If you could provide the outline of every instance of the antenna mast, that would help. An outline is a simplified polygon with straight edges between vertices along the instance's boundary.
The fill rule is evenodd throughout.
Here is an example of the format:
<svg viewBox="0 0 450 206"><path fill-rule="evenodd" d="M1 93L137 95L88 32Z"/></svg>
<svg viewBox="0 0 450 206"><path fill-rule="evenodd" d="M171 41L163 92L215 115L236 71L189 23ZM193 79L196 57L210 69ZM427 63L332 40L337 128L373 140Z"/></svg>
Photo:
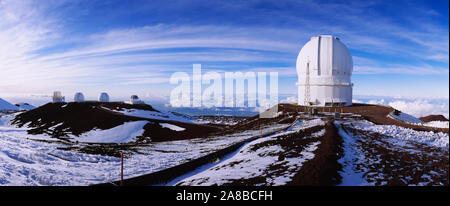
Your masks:
<svg viewBox="0 0 450 206"><path fill-rule="evenodd" d="M309 59L307 60L306 77L305 86L305 90L304 105L307 106L310 104L310 71L309 67L310 63Z"/></svg>

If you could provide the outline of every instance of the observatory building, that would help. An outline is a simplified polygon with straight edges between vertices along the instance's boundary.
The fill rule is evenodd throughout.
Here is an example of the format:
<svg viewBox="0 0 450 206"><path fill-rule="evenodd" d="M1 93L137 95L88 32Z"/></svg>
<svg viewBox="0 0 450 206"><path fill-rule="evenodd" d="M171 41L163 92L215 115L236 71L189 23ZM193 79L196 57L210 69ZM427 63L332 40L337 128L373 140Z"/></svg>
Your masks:
<svg viewBox="0 0 450 206"><path fill-rule="evenodd" d="M54 103L58 103L65 102L65 97L63 96L62 95L60 91L55 91L52 98L53 102Z"/></svg>
<svg viewBox="0 0 450 206"><path fill-rule="evenodd" d="M106 93L104 92L100 94L98 101L101 102L109 102L109 95Z"/></svg>
<svg viewBox="0 0 450 206"><path fill-rule="evenodd" d="M130 101L129 101L125 103L134 104L145 104L145 102L139 99L140 98L136 95L132 95L130 98Z"/></svg>
<svg viewBox="0 0 450 206"><path fill-rule="evenodd" d="M83 102L85 101L83 93L79 92L77 92L74 96L74 102Z"/></svg>
<svg viewBox="0 0 450 206"><path fill-rule="evenodd" d="M352 87L351 78L353 67L352 57L346 46L336 37L329 35L319 35L311 38L303 47L299 53L297 60L296 67L298 75L298 104L310 106L347 106L352 104Z"/></svg>

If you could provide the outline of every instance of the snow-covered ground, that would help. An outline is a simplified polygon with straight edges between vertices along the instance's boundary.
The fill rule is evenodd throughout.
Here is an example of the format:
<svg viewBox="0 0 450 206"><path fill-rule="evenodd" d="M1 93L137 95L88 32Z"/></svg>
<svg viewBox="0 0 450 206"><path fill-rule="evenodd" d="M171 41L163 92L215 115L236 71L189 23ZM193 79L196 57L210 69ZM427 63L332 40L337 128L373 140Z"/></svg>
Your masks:
<svg viewBox="0 0 450 206"><path fill-rule="evenodd" d="M338 134L342 137L343 141L344 154L342 158L337 161L342 165L343 165L342 172L340 172L341 178L342 176L342 181L341 186L359 186L368 185L367 181L363 178L364 172L356 169L356 165L362 164L362 162L365 158L363 152L356 147L356 142L360 139L351 135L342 129L342 125L339 121L335 121L335 125L338 129Z"/></svg>
<svg viewBox="0 0 450 206"><path fill-rule="evenodd" d="M449 128L449 121L432 121L430 122L425 123L422 125L426 126L440 128Z"/></svg>
<svg viewBox="0 0 450 206"><path fill-rule="evenodd" d="M432 146L437 147L448 150L449 148L449 134L441 132L437 133L430 131L429 132L423 131L418 131L411 129L393 125L377 125L371 122L364 120L360 121L353 121L351 124L353 128L367 131L374 132L392 137L391 141L393 141L399 144L404 144L408 141L412 141L425 144Z"/></svg>
<svg viewBox="0 0 450 206"><path fill-rule="evenodd" d="M166 123L158 123L164 128L168 128L175 131L183 131L186 129L172 124Z"/></svg>
<svg viewBox="0 0 450 206"><path fill-rule="evenodd" d="M449 134L418 131L393 125L376 125L371 122L364 120L349 120L345 121L334 121L339 133L343 140L343 147L344 153L342 158L337 161L344 167L340 173L342 177L342 181L341 185L345 186L370 185L384 185L388 184L393 185L435 185L444 184L448 179L448 166Z"/></svg>
<svg viewBox="0 0 450 206"><path fill-rule="evenodd" d="M161 120L166 120L183 122L192 123L192 121L188 119L181 116L175 115L171 113L167 112L160 112L144 110L136 109L124 109L120 111L118 110L112 110L112 111L121 113L125 115L146 118ZM109 108L103 107L102 106L103 109L110 110Z"/></svg>
<svg viewBox="0 0 450 206"><path fill-rule="evenodd" d="M301 130L312 127L326 124L322 120L318 119L307 121L301 121L288 128L287 130L262 138L256 140L246 144L232 156L206 170L192 176L187 177L174 185L223 185L241 179L249 179L257 177L265 177L268 185L284 185L290 181L295 174L292 170L297 170L307 161L314 158L313 150L314 152L320 143L318 140L311 143L300 153L300 157L285 158L281 162L279 154L284 154L285 152L281 146L277 144L258 148L254 151L254 146L264 144L265 142L272 141L278 137L284 135L295 133ZM281 174L271 177L266 174L269 167L280 164L287 169ZM311 135L313 137L318 137L324 135L324 129Z"/></svg>
<svg viewBox="0 0 450 206"><path fill-rule="evenodd" d="M11 127L10 121L16 116L16 113L12 114L6 114L0 113L0 126L5 127Z"/></svg>
<svg viewBox="0 0 450 206"><path fill-rule="evenodd" d="M415 124L421 124L424 122L419 119L413 116L402 112L397 115L393 114L395 113L391 113L390 112L389 117L399 120L403 122Z"/></svg>
<svg viewBox="0 0 450 206"><path fill-rule="evenodd" d="M60 149L71 147L46 135L30 135L26 133L27 128L17 128L8 124L14 115L0 116L0 185L86 185L119 180L120 164L120 159L115 157L80 153L75 151ZM124 178L128 178L157 171L171 167L205 155L251 137L259 135L260 130L252 130L244 132L216 137L153 143L147 146L137 148L139 152L127 155L124 161ZM281 124L263 128L263 132L273 131L288 126ZM142 122L131 126L139 129Z"/></svg>
<svg viewBox="0 0 450 206"><path fill-rule="evenodd" d="M400 113L398 116L392 113L388 115L388 117L399 120L403 122L416 125L420 125L424 126L440 128L449 128L449 121L438 121L424 122L421 120L411 115L404 113Z"/></svg>
<svg viewBox="0 0 450 206"><path fill-rule="evenodd" d="M105 130L97 129L92 130L88 132L82 134L77 137L73 137L79 142L103 143L122 143L134 141L137 136L141 136L144 132L143 127L150 122L146 121L134 121L132 122L126 122L123 124L113 128Z"/></svg>
<svg viewBox="0 0 450 206"><path fill-rule="evenodd" d="M239 123L241 121L234 119L231 118L217 117L217 119L214 119L211 117L206 118L204 117L200 117L191 121L194 123L199 124L213 124L230 125L235 125Z"/></svg>

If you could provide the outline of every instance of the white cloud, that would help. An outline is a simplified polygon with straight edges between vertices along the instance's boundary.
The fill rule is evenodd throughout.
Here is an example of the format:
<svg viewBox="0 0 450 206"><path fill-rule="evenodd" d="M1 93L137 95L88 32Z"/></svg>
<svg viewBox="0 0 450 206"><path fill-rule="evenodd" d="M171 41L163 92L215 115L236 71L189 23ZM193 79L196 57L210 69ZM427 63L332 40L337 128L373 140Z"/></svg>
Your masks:
<svg viewBox="0 0 450 206"><path fill-rule="evenodd" d="M434 114L435 115L443 115L447 118L449 118L449 106L448 102L438 102L434 103L426 100L417 100L410 102L399 100L391 102L387 105L391 106L396 109L414 116L417 117L421 117Z"/></svg>
<svg viewBox="0 0 450 206"><path fill-rule="evenodd" d="M297 96L292 96L288 97L285 99L280 102L282 103L298 103L298 101Z"/></svg>
<svg viewBox="0 0 450 206"><path fill-rule="evenodd" d="M380 99L382 100L370 100L366 103L368 104L383 105L385 103L384 99Z"/></svg>
<svg viewBox="0 0 450 206"><path fill-rule="evenodd" d="M40 61L36 61L33 52L51 45L53 40L59 37L59 23L47 13L45 11L52 8L45 7L54 4L40 4L33 1L26 0L22 1L8 0L2 0L0 3L0 66L0 92L8 92L12 90L18 92L24 91L31 92L39 90L47 87L51 84L58 85L66 84L71 82L71 77L84 75L84 71L76 70L76 65L67 66L62 62L53 62L45 63Z"/></svg>
<svg viewBox="0 0 450 206"><path fill-rule="evenodd" d="M353 103L362 103L364 102L357 99L353 99L352 102Z"/></svg>
<svg viewBox="0 0 450 206"><path fill-rule="evenodd" d="M354 68L354 74L402 74L425 75L429 75L448 74L448 68L438 67L433 67L429 65L417 66L405 65L383 66L385 67L377 66L379 67L367 66L361 66L355 65Z"/></svg>
<svg viewBox="0 0 450 206"><path fill-rule="evenodd" d="M44 57L43 60L83 57L90 57L94 56L114 54L131 51L139 51L153 49L158 49L195 47L214 48L243 49L247 49L263 51L283 51L291 52L296 51L298 45L292 44L293 40L297 39L301 32L290 29L262 28L245 28L226 26L177 26L161 24L154 26L147 26L129 29L115 29L100 33L93 34L85 40L91 44L82 48ZM279 39L274 39L272 35L278 35ZM183 59L183 56L178 57Z"/></svg>
<svg viewBox="0 0 450 206"><path fill-rule="evenodd" d="M315 11L313 15L306 15L300 19L288 13L274 11L289 25L294 22L295 27L281 27L272 25L256 26L236 26L232 24L214 25L174 25L164 24L127 28L117 28L79 36L70 36L71 32L63 29L65 19L50 15L48 11L65 1L50 1L45 3L29 0L18 1L12 0L0 0L0 92L46 92L62 87L108 87L112 84L119 86L135 86L167 82L171 72L182 70L191 71L191 65L186 62L204 63L227 62L226 67L218 63L207 68L224 71L233 62L236 67L245 66L240 71L278 71L281 76L295 76L295 57L301 46L313 35L328 33L340 36L343 42L347 44L351 50L361 51L366 54L380 54L394 56L410 56L424 61L429 59L448 63L448 31L432 23L417 20L415 27L406 27L394 23L391 19L380 16L377 12L365 13L374 3L356 2L351 4L343 3L324 3L309 1L294 5L301 9ZM355 57L355 74L389 74L393 73L418 75L425 74L448 74L448 67L435 67L425 63L418 65L384 65L369 57ZM40 49L45 49L65 41L65 39L77 39L73 43L78 45L64 47L58 53L35 53ZM340 21L326 22L318 22L317 16L329 17ZM167 52L140 53L139 52L157 49L172 50ZM176 50L191 47L209 49L201 51ZM221 4L230 7L237 7L254 3L250 2L237 5ZM398 40L406 40L412 44L405 43ZM367 19L377 19L377 21L367 21ZM267 62L267 67L259 65ZM258 66L250 65L257 62ZM373 35L379 33L384 35Z"/></svg>
<svg viewBox="0 0 450 206"><path fill-rule="evenodd" d="M434 114L437 115L444 115L447 119L449 116L449 101L448 97L442 98L428 98L406 97L392 97L360 96L353 100L353 102L358 103L376 104L383 105L387 105L405 113L409 114L418 118L425 116Z"/></svg>

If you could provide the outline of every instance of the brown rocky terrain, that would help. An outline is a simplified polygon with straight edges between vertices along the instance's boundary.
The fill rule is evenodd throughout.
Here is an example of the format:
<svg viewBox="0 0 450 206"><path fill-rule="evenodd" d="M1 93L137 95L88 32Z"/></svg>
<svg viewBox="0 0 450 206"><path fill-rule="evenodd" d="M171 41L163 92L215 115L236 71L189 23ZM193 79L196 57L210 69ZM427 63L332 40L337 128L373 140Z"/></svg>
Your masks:
<svg viewBox="0 0 450 206"><path fill-rule="evenodd" d="M55 138L68 140L69 135L77 136L85 132L90 131L96 128L104 130L112 128L121 125L126 122L145 120L150 122L144 126L145 133L138 139L142 140L147 139L144 137L150 137L152 141L158 142L163 141L187 139L205 136L211 133L219 131L218 127L166 120L146 118L126 115L113 111L115 110L119 111L126 109L137 109L141 110L159 112L149 105L134 105L117 102L102 103L100 102L83 102L81 103L49 103L40 107L17 115L11 123L20 127L27 125L30 129L27 131L31 134L48 134ZM170 123L186 129L182 131L176 131L162 127L158 123ZM110 108L114 110L109 110L104 108Z"/></svg>
<svg viewBox="0 0 450 206"><path fill-rule="evenodd" d="M115 102L111 103L86 102L84 103L50 103L36 109L18 114L12 122L18 126L28 126L30 134L48 134L59 140L64 140L96 128L109 129L130 121L150 121L144 126L145 132L135 142L115 144L98 143L78 144L72 142L70 147L60 148L64 150L75 150L83 153L108 155L118 157L122 151L128 154L139 153L139 147L151 146L151 142L158 142L199 138L214 138L221 135L234 134L282 125L271 133L256 135L219 150L176 166L126 180L124 185L143 185L162 184L206 164L213 164L218 173L245 170L247 162L258 160L248 160L238 159L221 164L221 158L241 149L243 145L252 144L245 151L263 157L272 158L276 157L276 162L269 164L264 168L260 168L260 175L230 179L220 183L211 182L211 185L231 185L235 186L264 185L275 185L274 178L289 179L284 185L340 185L344 180L344 168L352 168L368 185L449 185L448 168L448 149L402 139L391 135L359 129L352 125L362 122L411 129L410 132L419 132L447 134L449 129L410 124L387 117L394 109L386 106L362 104L355 104L351 106L331 108L316 107L314 115L307 112L310 108L293 104L279 104L277 114L271 118L262 118L258 115L239 119L237 124L198 124L132 116L119 112L131 109L160 112L149 105L132 105ZM287 132L296 123L308 122L312 120L322 120L324 124L313 125L294 132ZM162 127L157 123L169 123L186 129L182 131L177 131ZM185 182L182 185L201 183L215 180L204 177ZM288 160L294 160L297 158L306 160L297 167L286 166ZM350 151L356 152L354 161L342 162L343 157ZM307 159L302 155L311 145L317 143L317 147L310 153L314 155ZM269 148L280 148L268 153L260 153ZM427 120L443 119L438 116L429 116ZM217 121L234 120L229 118L217 117ZM260 142L253 142L264 136L270 138ZM210 116L205 118L214 123L216 117ZM348 138L352 138L353 143L349 145ZM335 117L335 111L340 114Z"/></svg>
<svg viewBox="0 0 450 206"><path fill-rule="evenodd" d="M427 115L429 116L425 116L418 119L422 120L424 122L439 121L450 121L442 115Z"/></svg>

